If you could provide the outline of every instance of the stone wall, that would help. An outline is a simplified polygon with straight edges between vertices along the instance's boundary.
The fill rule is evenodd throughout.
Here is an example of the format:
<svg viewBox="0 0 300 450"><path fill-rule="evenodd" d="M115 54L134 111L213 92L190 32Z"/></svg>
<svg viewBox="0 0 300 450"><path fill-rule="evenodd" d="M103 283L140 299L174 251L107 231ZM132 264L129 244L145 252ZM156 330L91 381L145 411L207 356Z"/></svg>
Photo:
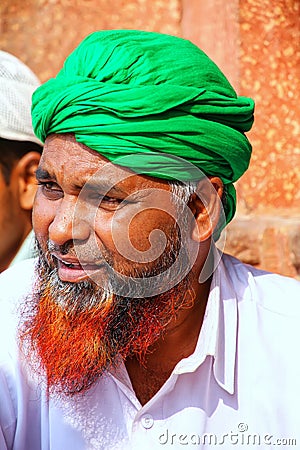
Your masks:
<svg viewBox="0 0 300 450"><path fill-rule="evenodd" d="M237 232L241 242L254 254L258 266L287 275L300 276L300 0L241 0L240 5L240 92L252 95L256 102L255 125L249 135L253 148L253 157L248 172L243 176L238 185L239 201L239 212L227 236L228 250L240 256L239 246L234 244L237 240Z"/></svg>
<svg viewBox="0 0 300 450"><path fill-rule="evenodd" d="M228 228L225 250L236 255L245 261L266 269L292 276L299 276L300 266L300 92L300 0L116 0L109 2L105 0L2 0L0 4L0 48L16 55L31 67L43 81L54 75L59 69L68 53L89 33L98 29L123 28L133 28L164 32L188 38L201 47L215 60L241 95L252 96L256 102L255 126L249 134L253 147L253 157L248 171L237 184L239 204L237 216Z"/></svg>
<svg viewBox="0 0 300 450"><path fill-rule="evenodd" d="M84 37L95 30L124 28L129 29L141 29L176 34L180 34L181 5L180 0L83 0L0 0L0 48L9 51L19 57L37 73L43 82L50 77L55 75L60 68L66 56L75 48Z"/></svg>

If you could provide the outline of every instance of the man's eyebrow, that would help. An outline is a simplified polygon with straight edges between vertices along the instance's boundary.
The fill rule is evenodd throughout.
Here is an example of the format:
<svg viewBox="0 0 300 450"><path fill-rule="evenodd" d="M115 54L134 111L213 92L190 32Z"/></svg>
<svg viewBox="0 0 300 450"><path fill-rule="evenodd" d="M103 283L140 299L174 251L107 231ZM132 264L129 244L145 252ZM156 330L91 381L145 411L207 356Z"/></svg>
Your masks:
<svg viewBox="0 0 300 450"><path fill-rule="evenodd" d="M39 180L43 180L56 179L56 177L51 176L49 172L46 170L39 167L38 167L35 173L36 178Z"/></svg>
<svg viewBox="0 0 300 450"><path fill-rule="evenodd" d="M97 181L88 181L84 183L83 188L86 189L99 192L100 190L102 191L119 194L124 194L128 195L128 193L120 187L118 185L114 185L108 180L101 180Z"/></svg>
<svg viewBox="0 0 300 450"><path fill-rule="evenodd" d="M78 190L86 189L92 191L97 192L101 192L123 195L128 195L128 192L117 185L113 185L110 180L103 180L99 179L101 180L96 180L84 182L82 185L77 184L73 186ZM56 176L51 174L45 169L39 167L36 171L36 176L37 180L52 180L56 181Z"/></svg>

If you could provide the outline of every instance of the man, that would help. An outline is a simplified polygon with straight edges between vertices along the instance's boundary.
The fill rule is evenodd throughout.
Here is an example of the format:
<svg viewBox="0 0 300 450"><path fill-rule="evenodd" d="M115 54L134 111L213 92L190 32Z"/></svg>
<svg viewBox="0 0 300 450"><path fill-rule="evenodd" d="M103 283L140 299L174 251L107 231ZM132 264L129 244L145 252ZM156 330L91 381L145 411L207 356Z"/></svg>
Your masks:
<svg viewBox="0 0 300 450"><path fill-rule="evenodd" d="M214 244L235 213L234 183L248 167L251 149L244 132L250 129L253 119L252 99L238 97L224 76L209 58L190 42L172 36L129 30L96 32L87 37L69 57L59 74L36 91L33 98L33 121L35 132L46 143L36 175L39 186L34 206L33 223L40 252L37 262L25 262L1 275L1 321L0 448L24 450L51 449L113 449L208 448L212 446L264 448L282 444L293 446L299 438L298 405L300 366L297 356L300 285L297 281L256 270L221 252Z"/></svg>
<svg viewBox="0 0 300 450"><path fill-rule="evenodd" d="M33 133L31 122L31 95L40 84L37 78L28 67L15 57L7 52L0 51L0 231L1 235L0 244L0 272L19 261L33 256L34 241L32 233L31 213L36 190L35 171L38 165L42 148L41 143Z"/></svg>

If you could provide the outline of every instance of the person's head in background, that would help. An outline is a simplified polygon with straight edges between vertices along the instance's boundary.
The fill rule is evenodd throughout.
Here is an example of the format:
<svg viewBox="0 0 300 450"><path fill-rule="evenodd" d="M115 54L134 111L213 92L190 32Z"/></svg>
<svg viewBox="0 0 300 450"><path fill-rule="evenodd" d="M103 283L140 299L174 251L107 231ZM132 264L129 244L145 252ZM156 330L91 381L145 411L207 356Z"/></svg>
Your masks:
<svg viewBox="0 0 300 450"><path fill-rule="evenodd" d="M36 138L32 130L31 119L31 99L33 91L40 85L39 80L29 68L14 56L4 51L0 51L0 273L16 261L31 256L31 252L29 236L32 228L31 221L31 212L36 189L35 172L38 165L42 148L40 141Z"/></svg>

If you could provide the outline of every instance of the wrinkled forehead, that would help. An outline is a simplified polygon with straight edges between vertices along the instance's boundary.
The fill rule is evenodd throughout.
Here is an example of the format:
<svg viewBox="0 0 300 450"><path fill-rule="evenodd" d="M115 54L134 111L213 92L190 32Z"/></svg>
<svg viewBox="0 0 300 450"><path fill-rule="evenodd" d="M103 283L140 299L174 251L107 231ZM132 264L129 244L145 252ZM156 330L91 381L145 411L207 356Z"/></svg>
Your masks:
<svg viewBox="0 0 300 450"><path fill-rule="evenodd" d="M91 149L82 143L77 142L73 134L65 133L67 134L54 134L47 137L44 148L38 171L38 175L43 178L49 177L59 183L71 183L80 188L88 185L97 187L101 186L107 190L116 186L124 192L128 194L133 190L156 188L159 189L170 190L169 183L165 180L141 174L138 174L129 168L110 161L100 153ZM125 155L128 162L129 167L130 161L136 155Z"/></svg>

